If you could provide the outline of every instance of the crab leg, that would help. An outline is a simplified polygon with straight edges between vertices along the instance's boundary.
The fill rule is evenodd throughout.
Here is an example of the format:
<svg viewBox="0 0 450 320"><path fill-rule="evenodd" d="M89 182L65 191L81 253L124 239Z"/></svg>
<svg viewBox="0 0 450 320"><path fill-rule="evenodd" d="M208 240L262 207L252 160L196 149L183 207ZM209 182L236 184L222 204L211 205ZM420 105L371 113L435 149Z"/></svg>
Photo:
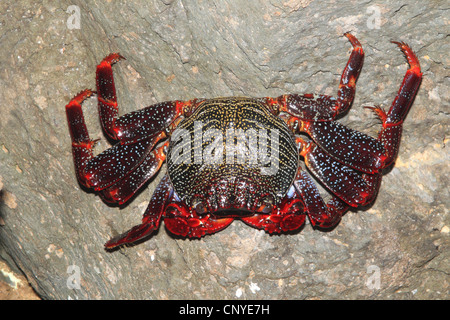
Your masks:
<svg viewBox="0 0 450 320"><path fill-rule="evenodd" d="M140 171L148 164L153 167L159 168L163 160L157 153L151 151L158 141L166 138L166 132L170 133L173 129L171 125L187 112L192 112L196 105L196 100L190 101L170 101L156 104L140 110L130 113L118 118L118 112L117 99L113 76L112 65L118 61L125 58L114 52L103 59L97 67L96 77L99 113L103 129L110 138L121 142L97 156L93 157L93 147L96 141L90 139L83 115L82 104L85 99L93 95L93 91L87 89L81 92L72 99L66 107L66 112L72 140L73 154L77 177L81 184L89 188L93 188L98 191L110 187L128 175L130 180L138 173L130 174L135 170ZM106 201L123 202L131 196L131 185L127 187L115 187L102 193L103 197ZM131 184L141 186L152 174L147 171L147 177L136 184ZM123 194L119 196L116 191ZM133 194L138 190L134 189Z"/></svg>
<svg viewBox="0 0 450 320"><path fill-rule="evenodd" d="M166 158L165 150L167 150L169 142L167 140L163 145L147 153L142 162L133 170L129 174L100 193L102 197L106 202L122 204L126 202L149 180L158 172Z"/></svg>
<svg viewBox="0 0 450 320"><path fill-rule="evenodd" d="M124 244L130 244L139 240L149 235L159 227L160 221L165 209L166 204L173 194L173 187L167 174L165 175L158 185L144 214L141 224L132 228L126 232L115 237L110 240L105 244L105 248L111 249Z"/></svg>
<svg viewBox="0 0 450 320"><path fill-rule="evenodd" d="M198 238L221 230L228 226L235 219L231 218L216 218L209 214L200 216L196 212L192 212L183 202L179 201L177 197L174 193L173 187L167 174L160 182L153 195L148 207L145 212L141 224L134 227L128 231L109 240L105 245L108 250L124 244L130 244L139 240L149 235L158 228L162 217L163 218L167 229L175 235L179 235L183 237Z"/></svg>
<svg viewBox="0 0 450 320"><path fill-rule="evenodd" d="M79 181L82 185L89 187L85 177L84 170L86 166L93 157L93 151L92 149L95 141L90 139L84 118L81 106L84 100L93 95L91 90L86 89L74 97L66 106L66 112L72 143L72 150L76 174Z"/></svg>
<svg viewBox="0 0 450 320"><path fill-rule="evenodd" d="M159 135L132 143L126 144L118 144L107 150L95 157L93 155L93 147L96 140L91 140L85 123L82 108L82 104L85 99L91 96L93 92L89 90L84 90L74 97L66 106L66 112L72 140L72 149L76 174L79 181L83 186L97 190L102 190L111 186L129 175L146 160L151 162L148 158L150 153L154 155L158 169L163 160L161 156L157 156L158 152L152 152L153 148L158 141L166 137L165 133L160 133ZM105 201L112 197L108 196L107 193L103 193ZM142 181L137 185L143 185ZM131 185L126 188L131 188Z"/></svg>
<svg viewBox="0 0 450 320"><path fill-rule="evenodd" d="M93 157L93 149L94 141L89 138L88 132L84 121L79 98L84 98L88 91L81 95L77 95L66 107L70 130L72 137L72 148L76 174L80 183L86 187L93 188L98 191L109 187L130 174L139 164L143 162L161 136L139 141L135 143L124 145L118 144L106 150L97 156Z"/></svg>
<svg viewBox="0 0 450 320"><path fill-rule="evenodd" d="M349 109L354 97L355 93L355 89L356 81L359 75L363 65L364 56L364 52L360 43L354 36L349 33L343 34L348 38L351 43L353 47L350 57L344 70L342 74L339 86L336 104L334 108L335 114L333 118L339 114L345 112Z"/></svg>
<svg viewBox="0 0 450 320"><path fill-rule="evenodd" d="M385 154L385 149L382 142L361 132L348 128L336 121L324 121L310 122L300 121L300 126L299 131L307 133L314 141L318 145L324 150L336 159L346 165L363 172L370 173L378 172L384 165Z"/></svg>
<svg viewBox="0 0 450 320"><path fill-rule="evenodd" d="M335 121L322 119L321 121L309 120L311 115L304 119L305 114L300 114L302 118L295 115L288 120L291 124L295 122L296 132L306 132L314 141L318 145L330 155L341 163L365 173L374 174L392 163L398 154L403 122L411 106L421 81L422 74L420 71L419 61L413 52L405 43L396 43L407 57L410 67L406 73L398 93L388 113L385 113L380 107L372 108L381 119L383 127L377 139L371 137L347 127ZM328 106L325 102L322 109L329 110ZM346 73L345 71L342 78L347 78ZM321 108L316 106L317 110Z"/></svg>
<svg viewBox="0 0 450 320"><path fill-rule="evenodd" d="M112 68L113 64L125 58L117 53L113 53L103 59L97 67L96 72L96 84L98 96L98 105L101 124L107 136L114 140L119 140L114 130L116 121L118 117L118 108L117 99Z"/></svg>
<svg viewBox="0 0 450 320"><path fill-rule="evenodd" d="M303 201L311 223L314 226L325 228L332 228L339 222L343 214L351 207L335 196L326 204L324 202L318 190L313 181L306 172L299 169L296 177L294 181L294 186L297 192L301 197Z"/></svg>
<svg viewBox="0 0 450 320"><path fill-rule="evenodd" d="M300 155L304 157L305 163L311 173L319 179L332 193L349 205L354 207L367 205L374 199L379 187L378 179L374 178L378 175L371 175L359 174L351 168L332 158L313 142L306 142L301 138L297 138L296 141L299 145Z"/></svg>
<svg viewBox="0 0 450 320"><path fill-rule="evenodd" d="M392 106L387 114L380 108L372 108L381 119L383 127L379 134L378 139L375 139L344 126L334 121L314 122L302 122L300 130L309 134L313 140L331 155L343 163L354 168L367 173L374 173L391 164L397 156L400 142L403 122L411 106L421 81L422 76L418 59L411 49L404 43L393 42L397 44L406 56L410 66L405 75L402 84L396 97L393 102Z"/></svg>
<svg viewBox="0 0 450 320"><path fill-rule="evenodd" d="M83 178L86 181L85 186L93 188L97 191L102 190L112 185L118 181L124 178L140 164L153 147L156 139L148 139L139 141L133 144L122 145L118 144L104 151L100 154L88 161L82 172Z"/></svg>
<svg viewBox="0 0 450 320"><path fill-rule="evenodd" d="M108 137L114 140L119 140L122 144L133 143L139 140L148 138L156 135L168 127L177 118L184 114L187 110L191 111L192 106L195 104L195 100L191 101L172 101L162 102L118 117L118 107L112 67L113 64L125 58L117 53L112 53L103 59L97 67L96 72L96 81L100 121L105 132Z"/></svg>
<svg viewBox="0 0 450 320"><path fill-rule="evenodd" d="M341 76L337 98L325 95L304 94L302 95L296 94L284 95L274 99L269 98L266 102L270 105L274 105L274 109L278 112L286 112L293 116L310 121L326 121L333 120L336 116L345 112L349 109L354 98L356 81L359 75L363 65L364 56L364 52L361 45L357 39L349 33L343 34L349 39L353 47L351 54Z"/></svg>
<svg viewBox="0 0 450 320"><path fill-rule="evenodd" d="M421 82L422 75L418 59L412 50L407 44L393 41L402 51L405 55L410 66L405 75L397 95L394 100L390 109L387 114L380 108L372 108L381 119L383 127L379 134L378 139L384 145L386 158L384 161L386 166L395 161L398 153L402 129L402 125L411 106Z"/></svg>
<svg viewBox="0 0 450 320"><path fill-rule="evenodd" d="M171 101L158 103L142 109L131 112L122 116L115 121L114 130L115 134L122 144L131 143L150 137L152 137L167 129L174 121L176 119L183 115L183 107L189 102Z"/></svg>

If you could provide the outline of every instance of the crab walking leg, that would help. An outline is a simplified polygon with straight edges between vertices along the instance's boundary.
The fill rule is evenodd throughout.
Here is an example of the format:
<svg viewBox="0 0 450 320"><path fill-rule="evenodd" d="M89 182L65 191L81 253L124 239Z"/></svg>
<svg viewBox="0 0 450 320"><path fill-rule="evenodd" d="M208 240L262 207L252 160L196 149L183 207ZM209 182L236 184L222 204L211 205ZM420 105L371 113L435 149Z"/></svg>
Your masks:
<svg viewBox="0 0 450 320"><path fill-rule="evenodd" d="M89 187L84 172L85 167L93 157L93 153L92 149L95 141L90 139L83 115L82 106L83 101L94 94L92 90L86 89L74 97L66 106L66 112L72 143L72 150L76 174L79 181L83 186Z"/></svg>
<svg viewBox="0 0 450 320"><path fill-rule="evenodd" d="M413 52L406 44L394 42L399 46L406 56L410 66L406 73L398 93L387 115L382 109L377 107L372 108L381 119L383 127L379 134L378 139L373 138L334 121L316 121L302 120L298 118L289 120L298 122L298 131L307 133L314 141L318 145L335 159L353 168L366 173L374 174L392 163L397 156L400 142L403 122L411 106L421 81L422 76L418 59Z"/></svg>
<svg viewBox="0 0 450 320"><path fill-rule="evenodd" d="M124 244L130 244L139 240L149 235L159 227L160 221L165 209L166 204L173 194L173 187L167 174L165 175L158 185L144 214L141 224L132 228L126 232L115 237L110 240L105 244L105 248L111 249Z"/></svg>
<svg viewBox="0 0 450 320"><path fill-rule="evenodd" d="M296 177L294 181L294 186L298 194L300 194L312 225L323 228L331 228L338 224L343 214L351 207L334 195L326 205L324 202L314 182L305 171L299 169Z"/></svg>
<svg viewBox="0 0 450 320"><path fill-rule="evenodd" d="M147 153L142 162L126 176L106 189L102 190L100 194L106 202L122 204L126 202L149 180L159 171L166 158L166 153L169 143L167 140L163 145ZM164 132L159 135L165 137Z"/></svg>
<svg viewBox="0 0 450 320"><path fill-rule="evenodd" d="M94 94L91 90L84 90L74 97L66 106L66 113L70 132L72 140L72 146L73 156L76 174L79 181L82 185L89 188L93 188L98 191L109 187L132 172L145 158L148 153L150 153L156 143L161 139L165 138L165 134L161 133L157 136L125 145L118 144L106 150L97 156L93 157L93 146L96 140L91 140L85 123L82 108L82 104L85 99Z"/></svg>
<svg viewBox="0 0 450 320"><path fill-rule="evenodd" d="M380 108L372 108L380 118L382 122L382 129L379 134L378 139L383 145L385 149L385 154L384 164L387 166L394 162L398 153L402 130L402 125L413 102L422 79L422 75L419 62L417 57L412 50L407 44L393 41L402 51L405 55L409 64L409 68L404 77L398 93L393 102L387 114Z"/></svg>
<svg viewBox="0 0 450 320"><path fill-rule="evenodd" d="M186 110L191 111L197 100L187 101L168 101L155 104L137 111L131 112L120 117L118 115L118 107L112 67L113 64L125 58L117 53L112 53L103 59L97 67L96 72L96 82L98 97L98 104L100 121L107 136L114 140L118 140L123 144L133 143L141 139L145 139L156 135L168 127L177 118L184 114Z"/></svg>
<svg viewBox="0 0 450 320"><path fill-rule="evenodd" d="M117 144L89 160L81 173L84 176L87 186L93 188L97 191L102 190L110 186L129 175L145 158L147 154L151 151L157 139L148 139L146 140L141 140L135 143L125 145Z"/></svg>
<svg viewBox="0 0 450 320"><path fill-rule="evenodd" d="M142 139L154 136L167 129L178 118L183 114L183 107L189 102L172 101L168 101L155 104L142 109L131 112L122 116L115 121L114 130L115 134L122 144L133 143Z"/></svg>
<svg viewBox="0 0 450 320"><path fill-rule="evenodd" d="M384 166L385 154L385 149L382 142L361 132L351 129L335 121L320 121L310 122L298 120L299 124L299 132L307 133L314 141L318 145L329 154L342 163L360 171L368 173L373 173L378 171Z"/></svg>
<svg viewBox="0 0 450 320"><path fill-rule="evenodd" d="M276 98L266 98L265 102L273 106L275 113L282 112L286 112L293 116L310 121L315 121L332 120L339 114L346 112L350 107L355 94L355 88L357 79L363 66L364 54L362 47L358 40L354 36L349 33L343 34L349 39L353 47L351 54L342 74L337 95L337 98L325 95L305 94L302 95L296 94L283 95Z"/></svg>
<svg viewBox="0 0 450 320"><path fill-rule="evenodd" d="M107 136L114 140L118 140L115 130L115 122L118 117L118 108L117 99L112 68L112 65L120 60L125 58L117 53L112 53L103 59L97 67L96 70L96 84L98 96L98 105L101 124Z"/></svg>
<svg viewBox="0 0 450 320"><path fill-rule="evenodd" d="M306 142L301 138L297 138L296 141L299 145L300 155L304 157L305 164L314 176L318 179L335 195L352 207L363 206L369 204L373 199L378 190L379 184L375 178L376 175L367 175L362 175L358 173L351 168L334 159L325 152L313 142Z"/></svg>
<svg viewBox="0 0 450 320"><path fill-rule="evenodd" d="M339 114L345 112L349 109L354 97L355 93L355 88L356 82L362 68L364 59L364 52L360 43L356 38L356 37L349 33L343 34L348 38L351 43L353 47L350 57L344 70L341 76L337 97L336 104L334 108L335 114L333 118Z"/></svg>
<svg viewBox="0 0 450 320"><path fill-rule="evenodd" d="M379 171L394 162L397 156L402 132L402 125L411 106L421 81L422 76L418 59L411 49L404 43L396 43L406 56L410 66L405 75L402 84L396 97L393 102L392 106L387 114L379 107L372 108L381 119L383 127L379 134L378 139L373 138L357 131L346 127L339 123L334 121L303 121L297 118L299 131L307 133L322 149L339 161L351 167L363 172L373 174Z"/></svg>

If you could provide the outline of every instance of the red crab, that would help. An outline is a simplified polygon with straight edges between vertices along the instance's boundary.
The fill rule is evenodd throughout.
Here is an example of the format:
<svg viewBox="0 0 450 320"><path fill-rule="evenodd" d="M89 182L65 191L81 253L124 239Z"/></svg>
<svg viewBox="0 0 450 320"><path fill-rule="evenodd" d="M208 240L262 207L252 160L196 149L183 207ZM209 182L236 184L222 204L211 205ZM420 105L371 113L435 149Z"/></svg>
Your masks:
<svg viewBox="0 0 450 320"><path fill-rule="evenodd" d="M407 44L395 42L406 56L410 66L405 75L399 91L387 113L377 106L372 108L383 123L377 139L346 127L334 120L349 109L355 93L355 83L363 64L364 52L359 42L353 35L345 33L354 48L343 72L336 97L312 94L290 94L272 98L250 98L236 97L162 102L119 117L116 93L111 66L124 57L116 53L109 55L97 66L96 81L100 121L107 136L118 143L97 156L93 156L94 141L90 138L85 124L81 104L95 92L85 89L74 97L66 107L76 174L81 185L95 190L105 202L124 204L157 173L165 160L169 170L157 187L143 216L142 223L108 241L104 246L109 249L145 238L158 228L162 218L169 232L184 237L196 238L222 230L237 218L251 226L272 233L282 233L298 229L303 225L307 216L314 227L333 228L350 207L366 206L374 200L381 182L382 169L392 164L398 152L403 122L411 106L421 81L422 75L418 59ZM333 195L326 204L322 199L313 181L301 167L301 159L309 170Z"/></svg>

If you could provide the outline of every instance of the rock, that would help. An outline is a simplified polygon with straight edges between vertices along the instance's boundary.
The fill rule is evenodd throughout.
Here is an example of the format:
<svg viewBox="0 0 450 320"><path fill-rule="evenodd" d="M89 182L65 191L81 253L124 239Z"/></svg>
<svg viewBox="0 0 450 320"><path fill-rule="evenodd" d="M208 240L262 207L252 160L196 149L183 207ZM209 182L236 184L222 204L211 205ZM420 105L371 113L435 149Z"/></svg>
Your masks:
<svg viewBox="0 0 450 320"><path fill-rule="evenodd" d="M449 250L448 137L449 120L448 45L444 3L408 0L401 5L394 1L328 4L320 1L209 1L197 2L165 1L130 2L124 5L114 2L87 1L74 5L72 1L39 2L21 1L0 3L0 107L0 255L14 270L23 273L39 296L46 299L368 299L448 299ZM335 95L351 46L342 34L349 30L361 41L366 53L365 64L357 85L356 97L350 112L340 122L375 136L380 127L377 118L361 105L378 104L387 108L395 96L407 67L406 59L390 40L404 41L410 44L419 57L424 74L422 85L406 121L398 160L395 167L385 174L377 200L371 207L349 211L336 228L328 232L314 230L309 224L294 235L271 236L237 221L220 233L197 240L174 239L163 227L148 240L138 245L112 252L105 251L102 246L110 237L138 223L161 174L127 206L119 208L105 204L93 193L82 189L76 181L64 106L79 90L95 87L95 66L107 54L118 51L128 59L114 66L121 114L161 101L202 97L241 95L257 97L309 92ZM92 138L103 138L93 97L84 104L84 111ZM99 152L109 146L104 138L95 148Z"/></svg>

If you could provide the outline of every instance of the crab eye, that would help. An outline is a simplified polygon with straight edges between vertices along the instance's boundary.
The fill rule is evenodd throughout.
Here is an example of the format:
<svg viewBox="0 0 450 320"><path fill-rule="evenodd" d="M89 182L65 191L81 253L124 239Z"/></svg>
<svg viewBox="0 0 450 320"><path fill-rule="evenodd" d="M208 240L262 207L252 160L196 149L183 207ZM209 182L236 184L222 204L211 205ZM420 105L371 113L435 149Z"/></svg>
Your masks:
<svg viewBox="0 0 450 320"><path fill-rule="evenodd" d="M273 207L273 203L274 201L272 196L268 195L264 197L257 203L257 207L256 211L260 213L263 213L268 214L272 212Z"/></svg>
<svg viewBox="0 0 450 320"><path fill-rule="evenodd" d="M199 214L203 214L207 213L207 206L205 202L202 199L198 198L194 198L191 205L194 210Z"/></svg>

